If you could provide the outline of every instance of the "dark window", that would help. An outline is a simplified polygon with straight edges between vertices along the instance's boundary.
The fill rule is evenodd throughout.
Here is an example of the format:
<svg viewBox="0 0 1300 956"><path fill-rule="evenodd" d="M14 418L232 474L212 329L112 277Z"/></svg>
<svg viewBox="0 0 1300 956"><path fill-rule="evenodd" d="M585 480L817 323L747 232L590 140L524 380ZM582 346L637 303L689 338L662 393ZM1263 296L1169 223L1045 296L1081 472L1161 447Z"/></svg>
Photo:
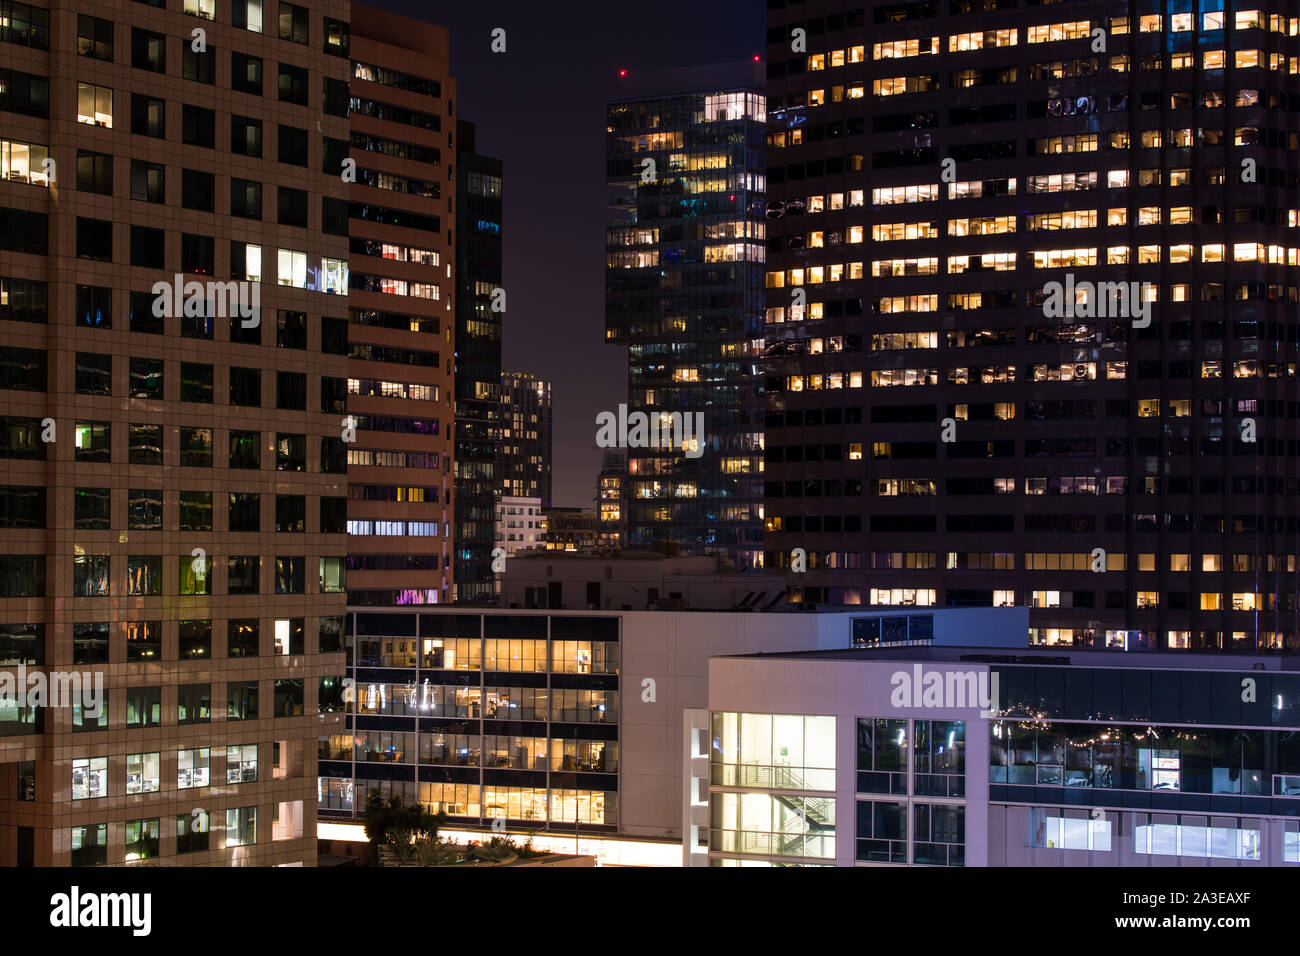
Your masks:
<svg viewBox="0 0 1300 956"><path fill-rule="evenodd" d="M76 311L75 320L78 325L94 328L112 328L112 294L110 288L78 285L76 296Z"/></svg>
<svg viewBox="0 0 1300 956"><path fill-rule="evenodd" d="M13 458L31 460L44 460L46 456L46 443L42 441L42 435L45 430L40 419L11 416L0 416L0 458Z"/></svg>
<svg viewBox="0 0 1300 956"><path fill-rule="evenodd" d="M0 486L0 528L19 529L44 529L46 521L46 489L42 486L10 486ZM0 661L4 656L0 654Z"/></svg>
<svg viewBox="0 0 1300 956"><path fill-rule="evenodd" d="M78 394L105 396L112 396L112 356L107 354L77 352L75 358L75 389Z"/></svg>
<svg viewBox="0 0 1300 956"><path fill-rule="evenodd" d="M75 459L81 461L100 462L107 463L111 461L111 424L106 422L78 421L75 427Z"/></svg>
<svg viewBox="0 0 1300 956"><path fill-rule="evenodd" d="M277 160L281 163L306 167L308 163L308 137L307 130L281 124L278 127L278 143Z"/></svg>
<svg viewBox="0 0 1300 956"><path fill-rule="evenodd" d="M262 121L240 116L231 116L231 152L236 155L242 155L254 158L261 158L263 153L262 140ZM260 216L260 185L258 207Z"/></svg>
<svg viewBox="0 0 1300 956"><path fill-rule="evenodd" d="M237 492L229 494L229 532L260 532L260 497L257 493Z"/></svg>
<svg viewBox="0 0 1300 956"><path fill-rule="evenodd" d="M49 50L49 11L26 3L7 1L0 3L0 40L18 45L39 49Z"/></svg>
<svg viewBox="0 0 1300 956"><path fill-rule="evenodd" d="M128 688L126 705L126 727L131 728L157 726L161 724L161 687L140 687L138 688Z"/></svg>
<svg viewBox="0 0 1300 956"><path fill-rule="evenodd" d="M110 529L111 511L111 490L107 488L79 487L74 490L74 528L80 530L106 530Z"/></svg>
<svg viewBox="0 0 1300 956"><path fill-rule="evenodd" d="M180 465L194 467L212 467L213 430L209 428L188 428L182 427L180 431Z"/></svg>
<svg viewBox="0 0 1300 956"><path fill-rule="evenodd" d="M164 318L154 313L154 305L157 297L151 293L131 292L129 303L130 310L129 323L131 331L146 334L164 334Z"/></svg>
<svg viewBox="0 0 1300 956"><path fill-rule="evenodd" d="M137 661L160 661L162 652L161 641L162 625L160 621L151 621L147 622L126 622L126 658L128 662Z"/></svg>
<svg viewBox="0 0 1300 956"><path fill-rule="evenodd" d="M110 556L106 554L74 555L73 595L79 597L88 597L107 596L109 592Z"/></svg>
<svg viewBox="0 0 1300 956"><path fill-rule="evenodd" d="M276 435L276 467L278 471L306 472L306 436L302 434L287 434L281 433Z"/></svg>
<svg viewBox="0 0 1300 956"><path fill-rule="evenodd" d="M280 185L278 189L278 200L277 204L279 224L307 228L308 193L306 191Z"/></svg>
<svg viewBox="0 0 1300 956"><path fill-rule="evenodd" d="M129 454L129 464L162 465L162 425L130 424L128 428Z"/></svg>
<svg viewBox="0 0 1300 956"><path fill-rule="evenodd" d="M17 623L0 625L0 660L5 666L28 665L42 665L44 660L45 627L43 623Z"/></svg>
<svg viewBox="0 0 1300 956"><path fill-rule="evenodd" d="M113 190L112 161L111 155L79 150L77 154L77 186L78 190L108 195L112 195Z"/></svg>
<svg viewBox="0 0 1300 956"><path fill-rule="evenodd" d="M307 345L306 320L306 313L286 310L279 310L277 314L277 344L279 348L296 349L305 349Z"/></svg>
<svg viewBox="0 0 1300 956"><path fill-rule="evenodd" d="M349 234L349 208L346 200L330 197L322 197L322 221L321 230L324 234L331 235L345 236Z"/></svg>
<svg viewBox="0 0 1300 956"><path fill-rule="evenodd" d="M179 531L213 531L212 519L213 500L211 491L180 491L179 496Z"/></svg>
<svg viewBox="0 0 1300 956"><path fill-rule="evenodd" d="M305 592L305 574L306 558L302 556L275 557L275 594L297 594Z"/></svg>
<svg viewBox="0 0 1300 956"><path fill-rule="evenodd" d="M210 683L179 685L178 690L178 701L177 724L185 724L207 722L210 718ZM180 621L182 649L186 638L186 628L201 624L205 641L203 659L209 656L210 635L211 625L210 621ZM184 660L193 655L185 655L183 648L180 657Z"/></svg>
<svg viewBox="0 0 1300 956"><path fill-rule="evenodd" d="M213 404L213 368L212 364L192 363L181 363L181 388L180 401Z"/></svg>
<svg viewBox="0 0 1300 956"><path fill-rule="evenodd" d="M48 317L48 286L44 282L6 277L0 277L0 320L6 320L45 324Z"/></svg>
<svg viewBox="0 0 1300 956"><path fill-rule="evenodd" d="M340 616L319 618L319 653L326 653L337 652L343 650L343 618Z"/></svg>
<svg viewBox="0 0 1300 956"><path fill-rule="evenodd" d="M348 353L348 324L346 319L327 317L321 319L321 352L327 354L343 355Z"/></svg>
<svg viewBox="0 0 1300 956"><path fill-rule="evenodd" d="M260 220L262 215L262 186L259 182L231 178L231 215Z"/></svg>
<svg viewBox="0 0 1300 956"><path fill-rule="evenodd" d="M323 534L341 534L346 532L347 498L338 496L322 496L319 500L320 524L319 532Z"/></svg>
<svg viewBox="0 0 1300 956"><path fill-rule="evenodd" d="M347 411L347 384L346 379L339 377L321 376L321 411L326 413L344 415Z"/></svg>
<svg viewBox="0 0 1300 956"><path fill-rule="evenodd" d="M230 371L230 394L229 401L231 405L250 407L261 407L260 392L261 373L259 369L237 367L231 366Z"/></svg>
<svg viewBox="0 0 1300 956"><path fill-rule="evenodd" d="M181 267L183 272L211 275L215 272L215 243L213 237L193 234L181 234Z"/></svg>
<svg viewBox="0 0 1300 956"><path fill-rule="evenodd" d="M165 36L138 28L132 28L132 67L165 74Z"/></svg>
<svg viewBox="0 0 1300 956"><path fill-rule="evenodd" d="M106 623L97 622L93 623L78 623L73 625L73 663L78 665L87 664L103 664L109 661L110 624Z"/></svg>
<svg viewBox="0 0 1300 956"><path fill-rule="evenodd" d="M113 58L114 26L112 21L83 14L78 14L78 55L111 62Z"/></svg>
<svg viewBox="0 0 1300 956"><path fill-rule="evenodd" d="M13 598L43 597L45 593L45 559L43 555L0 555L0 597Z"/></svg>
<svg viewBox="0 0 1300 956"><path fill-rule="evenodd" d="M44 118L49 118L49 82L47 78L7 69L0 69L0 110L9 111ZM93 110L95 87L87 87L90 91L90 101ZM111 102L111 91L103 91L110 95L108 102Z"/></svg>
<svg viewBox="0 0 1300 956"><path fill-rule="evenodd" d="M162 359L131 357L130 362L129 396L135 398L162 401L164 397L164 363Z"/></svg>
<svg viewBox="0 0 1300 956"><path fill-rule="evenodd" d="M6 389L35 392L45 392L47 388L47 359L45 349L4 348L0 350L0 389Z"/></svg>
<svg viewBox="0 0 1300 956"><path fill-rule="evenodd" d="M339 176L343 168L343 162L348 158L349 146L347 141L325 136L322 141L323 145L323 172L335 176Z"/></svg>
<svg viewBox="0 0 1300 956"><path fill-rule="evenodd" d="M102 220L78 217L76 228L76 257L104 261L112 261L112 221Z"/></svg>
<svg viewBox="0 0 1300 956"><path fill-rule="evenodd" d="M283 372L277 372L277 408L289 410L306 410L307 404L307 381L305 373Z"/></svg>
<svg viewBox="0 0 1300 956"><path fill-rule="evenodd" d="M276 532L305 532L306 498L302 495L276 495Z"/></svg>
<svg viewBox="0 0 1300 956"><path fill-rule="evenodd" d="M213 174L194 170L182 169L182 208L208 212L214 212L214 201L215 179Z"/></svg>
<svg viewBox="0 0 1300 956"><path fill-rule="evenodd" d="M346 474L347 470L346 444L340 436L327 436L321 438L321 472L332 474Z"/></svg>
<svg viewBox="0 0 1300 956"><path fill-rule="evenodd" d="M163 500L161 491L145 489L130 489L128 493L128 530L153 531L162 530L163 522Z"/></svg>
<svg viewBox="0 0 1300 956"><path fill-rule="evenodd" d="M162 557L158 554L128 554L126 558L126 593L142 597L155 597L162 592Z"/></svg>
<svg viewBox="0 0 1300 956"><path fill-rule="evenodd" d="M230 446L229 467L233 469L260 469L260 433L255 431L230 430Z"/></svg>
<svg viewBox="0 0 1300 956"><path fill-rule="evenodd" d="M130 235L130 264L134 266L161 270L165 268L165 232L161 229L132 225Z"/></svg>
<svg viewBox="0 0 1300 956"><path fill-rule="evenodd" d="M245 682L227 682L227 720L256 720L258 715L258 681L247 681ZM256 630L256 622L252 622L252 627Z"/></svg>
<svg viewBox="0 0 1300 956"><path fill-rule="evenodd" d="M208 148L213 148L215 144L215 112L211 109L188 105L182 105L182 130L181 139L184 144Z"/></svg>
<svg viewBox="0 0 1300 956"><path fill-rule="evenodd" d="M209 812L201 810L191 814L176 815L176 853L183 853L207 851L210 847Z"/></svg>
<svg viewBox="0 0 1300 956"><path fill-rule="evenodd" d="M232 69L231 84L233 90L259 96L262 96L262 59L237 52L232 54Z"/></svg>
<svg viewBox="0 0 1300 956"><path fill-rule="evenodd" d="M300 679L277 679L274 685L274 717L281 717L302 716L304 703L304 681Z"/></svg>
<svg viewBox="0 0 1300 956"><path fill-rule="evenodd" d="M256 554L251 556L232 556L228 558L228 594L259 594L259 581L260 559Z"/></svg>
<svg viewBox="0 0 1300 956"><path fill-rule="evenodd" d="M279 100L305 106L308 104L308 72L305 68L297 67L281 62L278 66L278 86Z"/></svg>
<svg viewBox="0 0 1300 956"><path fill-rule="evenodd" d="M130 130L133 134L159 138L165 138L165 101L141 94L132 94L131 105L132 125Z"/></svg>
<svg viewBox="0 0 1300 956"><path fill-rule="evenodd" d="M131 172L131 199L161 204L165 202L165 167L160 164L154 164L132 159Z"/></svg>
<svg viewBox="0 0 1300 956"><path fill-rule="evenodd" d="M188 41L182 44L183 51L182 64L182 75L184 79L190 80L206 84L214 83L215 63L215 49L209 46L206 50L196 52Z"/></svg>
<svg viewBox="0 0 1300 956"><path fill-rule="evenodd" d="M279 38L306 45L309 41L308 26L308 9L303 6L283 2L279 3Z"/></svg>
<svg viewBox="0 0 1300 956"><path fill-rule="evenodd" d="M20 252L37 255L48 255L48 218L46 214L6 208L0 208L0 251Z"/></svg>
<svg viewBox="0 0 1300 956"><path fill-rule="evenodd" d="M340 80L325 76L323 86L323 112L327 115L345 117L349 116L350 90L347 80Z"/></svg>
<svg viewBox="0 0 1300 956"><path fill-rule="evenodd" d="M230 620L228 624L228 639L227 656L232 658L239 657L259 657L259 628L257 620Z"/></svg>

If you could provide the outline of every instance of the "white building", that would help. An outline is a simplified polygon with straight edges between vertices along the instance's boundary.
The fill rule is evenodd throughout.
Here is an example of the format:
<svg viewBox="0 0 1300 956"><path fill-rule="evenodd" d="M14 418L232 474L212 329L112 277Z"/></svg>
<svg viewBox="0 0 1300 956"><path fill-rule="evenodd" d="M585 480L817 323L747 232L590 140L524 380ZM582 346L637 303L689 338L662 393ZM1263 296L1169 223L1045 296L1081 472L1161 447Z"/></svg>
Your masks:
<svg viewBox="0 0 1300 956"><path fill-rule="evenodd" d="M539 497L502 496L496 502L495 536L496 546L505 549L507 559L521 551L545 547L546 522Z"/></svg>

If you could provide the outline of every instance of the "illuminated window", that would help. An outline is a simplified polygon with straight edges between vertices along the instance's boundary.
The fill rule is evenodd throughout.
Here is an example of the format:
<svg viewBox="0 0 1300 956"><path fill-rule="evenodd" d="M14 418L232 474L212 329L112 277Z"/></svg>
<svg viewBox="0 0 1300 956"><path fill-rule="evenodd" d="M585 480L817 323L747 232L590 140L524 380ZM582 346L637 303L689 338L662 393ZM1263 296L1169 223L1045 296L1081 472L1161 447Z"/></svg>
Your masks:
<svg viewBox="0 0 1300 956"><path fill-rule="evenodd" d="M77 86L78 92L78 122L109 128L113 128L113 92L110 88L79 82Z"/></svg>

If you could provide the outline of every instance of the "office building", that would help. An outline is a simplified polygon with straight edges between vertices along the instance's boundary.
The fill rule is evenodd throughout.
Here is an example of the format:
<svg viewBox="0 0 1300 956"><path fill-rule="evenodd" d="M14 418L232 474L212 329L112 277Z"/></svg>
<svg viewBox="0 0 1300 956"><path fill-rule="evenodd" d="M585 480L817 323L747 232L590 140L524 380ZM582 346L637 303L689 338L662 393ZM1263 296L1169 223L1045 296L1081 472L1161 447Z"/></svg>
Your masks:
<svg viewBox="0 0 1300 956"><path fill-rule="evenodd" d="M788 866L1250 867L1300 865L1300 753L1293 744L1300 721L1300 677L1291 658L1272 657L1243 671L1221 655L1170 653L1131 655L1046 648L902 646L868 635L858 629L863 648L714 658L709 664L709 708L688 715L684 761L685 865Z"/></svg>
<svg viewBox="0 0 1300 956"><path fill-rule="evenodd" d="M606 453L603 458L602 468L597 477L595 500L597 511L597 549L604 551L617 551L622 549L625 543L625 529L627 468L625 456L618 453Z"/></svg>
<svg viewBox="0 0 1300 956"><path fill-rule="evenodd" d="M319 156L348 137L348 4L175 1L43 6L6 2L0 24L0 328L0 458L0 664L6 679L0 721L0 864L25 866L114 865L152 859L170 865L316 865L313 737L342 719L328 713L342 668L347 463L340 425L347 400L348 186ZM105 693L38 700L9 683L27 668L61 685L72 674Z"/></svg>
<svg viewBox="0 0 1300 956"><path fill-rule="evenodd" d="M724 555L748 567L762 561L762 379L764 223L764 97L756 63L703 71L675 71L654 94L631 95L656 82L629 83L629 98L611 103L607 109L606 180L615 191L616 219L606 229L606 342L628 349L627 414L698 422L704 433L643 442L627 448L626 545L633 548Z"/></svg>
<svg viewBox="0 0 1300 956"><path fill-rule="evenodd" d="M545 546L548 551L589 554L595 552L598 532L598 519L595 512L587 509L558 507L554 506L543 511L546 524L546 539Z"/></svg>
<svg viewBox="0 0 1300 956"><path fill-rule="evenodd" d="M502 440L499 478L501 494L505 496L539 498L543 508L551 506L552 480L552 416L551 383L528 373L502 372L501 377L501 396Z"/></svg>
<svg viewBox="0 0 1300 956"><path fill-rule="evenodd" d="M354 430L348 446L348 602L354 606L446 603L452 599L453 421L454 292L455 160L455 81L449 76L449 34L445 28L359 5L351 43L350 140L326 142L326 166L335 171L345 159L355 162L355 180L349 187L352 266L349 305L348 415Z"/></svg>
<svg viewBox="0 0 1300 956"><path fill-rule="evenodd" d="M367 794L371 789L448 813L448 830L485 832L499 816L507 833L597 839L597 847L622 847L626 861L677 864L682 861L683 712L709 705L708 671L710 655L847 648L875 622L877 631L911 633L937 643L1025 641L1027 617L1025 609L962 609L917 615L829 613L567 612L486 610L466 613L454 608L357 610L349 620L356 702L346 726L320 738L320 809L326 835L355 838ZM669 845L677 852L665 862Z"/></svg>
<svg viewBox="0 0 1300 956"><path fill-rule="evenodd" d="M499 496L495 504L495 547L504 549L505 557L513 557L517 552L545 548L547 527L545 515L539 497Z"/></svg>
<svg viewBox="0 0 1300 956"><path fill-rule="evenodd" d="M789 579L803 601L884 606L1030 605L1036 645L1271 652L1297 648L1296 300L1300 247L1293 246L1296 126L1283 108L1300 61L1297 18L1268 11L1120 9L1100 4L774 2L768 5L768 210L765 517L767 566L790 567L794 548L805 549L808 571Z"/></svg>
<svg viewBox="0 0 1300 956"><path fill-rule="evenodd" d="M457 123L457 148L459 175L457 179L457 274L455 379L455 509L453 539L455 544L455 599L458 604L492 599L491 551L493 547L495 497L500 493L497 478L500 458L501 404L500 398L502 302L493 305L494 291L502 288L503 162L476 152L476 125L462 120Z"/></svg>

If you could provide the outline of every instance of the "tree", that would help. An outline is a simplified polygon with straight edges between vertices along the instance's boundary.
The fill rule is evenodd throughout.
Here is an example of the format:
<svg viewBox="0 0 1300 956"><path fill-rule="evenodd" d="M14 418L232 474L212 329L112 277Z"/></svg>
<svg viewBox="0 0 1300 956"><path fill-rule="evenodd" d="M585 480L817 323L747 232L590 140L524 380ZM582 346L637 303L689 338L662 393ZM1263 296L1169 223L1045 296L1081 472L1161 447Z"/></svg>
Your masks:
<svg viewBox="0 0 1300 956"><path fill-rule="evenodd" d="M377 790L371 790L366 802L364 822L364 831L372 846L392 845L399 860L404 862L410 857L415 843L436 842L438 830L445 820L445 815L441 813L434 817L422 803L405 804L400 795L393 795L386 803Z"/></svg>

